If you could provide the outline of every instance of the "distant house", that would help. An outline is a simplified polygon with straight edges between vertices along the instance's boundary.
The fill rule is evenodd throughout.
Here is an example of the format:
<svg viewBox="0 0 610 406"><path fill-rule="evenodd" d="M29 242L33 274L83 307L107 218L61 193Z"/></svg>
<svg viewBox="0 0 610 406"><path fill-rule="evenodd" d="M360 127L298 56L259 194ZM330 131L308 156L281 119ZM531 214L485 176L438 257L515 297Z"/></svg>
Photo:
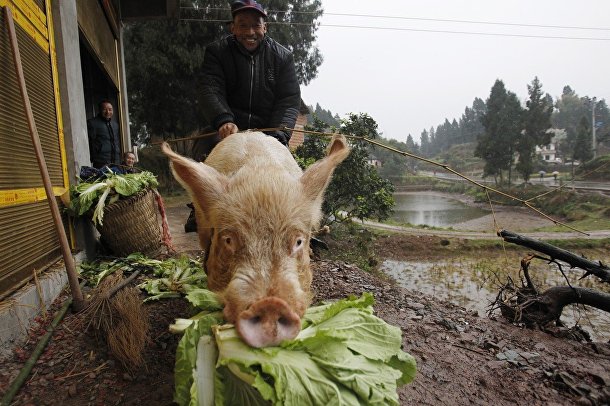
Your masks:
<svg viewBox="0 0 610 406"><path fill-rule="evenodd" d="M544 161L550 163L557 163L559 164L563 162L562 158L559 155L557 146L560 141L566 136L565 130L561 129L552 129L548 130L554 134L551 139L550 143L541 147L537 146L535 147L535 151L538 156Z"/></svg>
<svg viewBox="0 0 610 406"><path fill-rule="evenodd" d="M375 157L369 157L371 158L367 160L367 163L371 166L378 168L382 167L382 162Z"/></svg>

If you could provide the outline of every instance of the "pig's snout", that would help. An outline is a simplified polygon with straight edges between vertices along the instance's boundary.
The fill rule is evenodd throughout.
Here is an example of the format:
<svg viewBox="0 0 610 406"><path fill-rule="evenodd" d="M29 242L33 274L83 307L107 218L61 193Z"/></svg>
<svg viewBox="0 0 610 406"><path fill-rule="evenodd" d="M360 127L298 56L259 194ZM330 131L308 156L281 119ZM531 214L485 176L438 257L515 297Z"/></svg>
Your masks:
<svg viewBox="0 0 610 406"><path fill-rule="evenodd" d="M238 333L245 343L253 347L259 348L278 345L283 340L295 338L300 331L301 325L300 317L292 310L284 300L276 297L267 297L252 304L248 309L241 312L238 317L236 323L236 328Z"/></svg>

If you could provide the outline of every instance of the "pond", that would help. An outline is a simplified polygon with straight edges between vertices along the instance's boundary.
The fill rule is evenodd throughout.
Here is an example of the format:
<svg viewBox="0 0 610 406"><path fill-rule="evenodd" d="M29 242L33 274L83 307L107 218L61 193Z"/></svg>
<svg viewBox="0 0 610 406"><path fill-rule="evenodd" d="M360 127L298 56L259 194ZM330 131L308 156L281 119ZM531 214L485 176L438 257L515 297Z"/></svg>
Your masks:
<svg viewBox="0 0 610 406"><path fill-rule="evenodd" d="M504 284L509 276L518 283L520 279L518 268L513 265L519 261L507 260L500 258L483 258L464 260L446 260L434 262L416 262L387 260L382 263L381 270L391 277L402 287L418 291L472 310L476 310L481 317L486 317L489 305L495 300L500 286ZM568 306L563 311L562 320L570 327L577 321L597 341L608 341L610 337L610 314L587 306L587 312L581 311L582 307ZM551 286L562 286L566 283L558 269L540 261L540 263L532 262L530 274L539 288L544 290ZM583 273L576 271L568 271L567 274L572 285L592 288L608 292L609 288L591 278L580 281L578 279Z"/></svg>
<svg viewBox="0 0 610 406"><path fill-rule="evenodd" d="M441 195L423 192L394 193L396 205L392 219L402 223L408 223L414 225L425 225L435 227L448 227L452 225L477 218L487 215L489 211L474 207L469 206L458 200L453 198Z"/></svg>

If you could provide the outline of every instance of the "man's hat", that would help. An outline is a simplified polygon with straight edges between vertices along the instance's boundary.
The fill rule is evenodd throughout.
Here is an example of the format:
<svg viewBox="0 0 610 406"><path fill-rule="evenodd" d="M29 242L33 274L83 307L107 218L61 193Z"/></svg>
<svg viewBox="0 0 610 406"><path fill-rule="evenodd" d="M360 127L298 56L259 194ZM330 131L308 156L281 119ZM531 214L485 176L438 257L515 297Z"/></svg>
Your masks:
<svg viewBox="0 0 610 406"><path fill-rule="evenodd" d="M240 0L234 1L231 5L231 11L233 18L238 13L242 11L250 9L256 11L261 14L265 18L267 18L267 15L263 8L260 4L253 0Z"/></svg>

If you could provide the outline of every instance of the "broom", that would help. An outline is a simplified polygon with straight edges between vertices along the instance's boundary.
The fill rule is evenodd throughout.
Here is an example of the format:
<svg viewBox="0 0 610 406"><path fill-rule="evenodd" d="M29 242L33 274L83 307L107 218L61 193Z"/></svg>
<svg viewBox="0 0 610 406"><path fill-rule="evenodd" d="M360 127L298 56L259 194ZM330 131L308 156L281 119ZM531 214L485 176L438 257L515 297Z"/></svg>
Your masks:
<svg viewBox="0 0 610 406"><path fill-rule="evenodd" d="M110 351L121 363L126 370L133 371L143 364L143 351L148 341L149 322L147 313L139 296L139 289L126 286L141 272L137 269L127 279L123 280L122 270L103 279L92 292L92 298L85 309L77 316L84 327L84 331L91 329L105 338Z"/></svg>

